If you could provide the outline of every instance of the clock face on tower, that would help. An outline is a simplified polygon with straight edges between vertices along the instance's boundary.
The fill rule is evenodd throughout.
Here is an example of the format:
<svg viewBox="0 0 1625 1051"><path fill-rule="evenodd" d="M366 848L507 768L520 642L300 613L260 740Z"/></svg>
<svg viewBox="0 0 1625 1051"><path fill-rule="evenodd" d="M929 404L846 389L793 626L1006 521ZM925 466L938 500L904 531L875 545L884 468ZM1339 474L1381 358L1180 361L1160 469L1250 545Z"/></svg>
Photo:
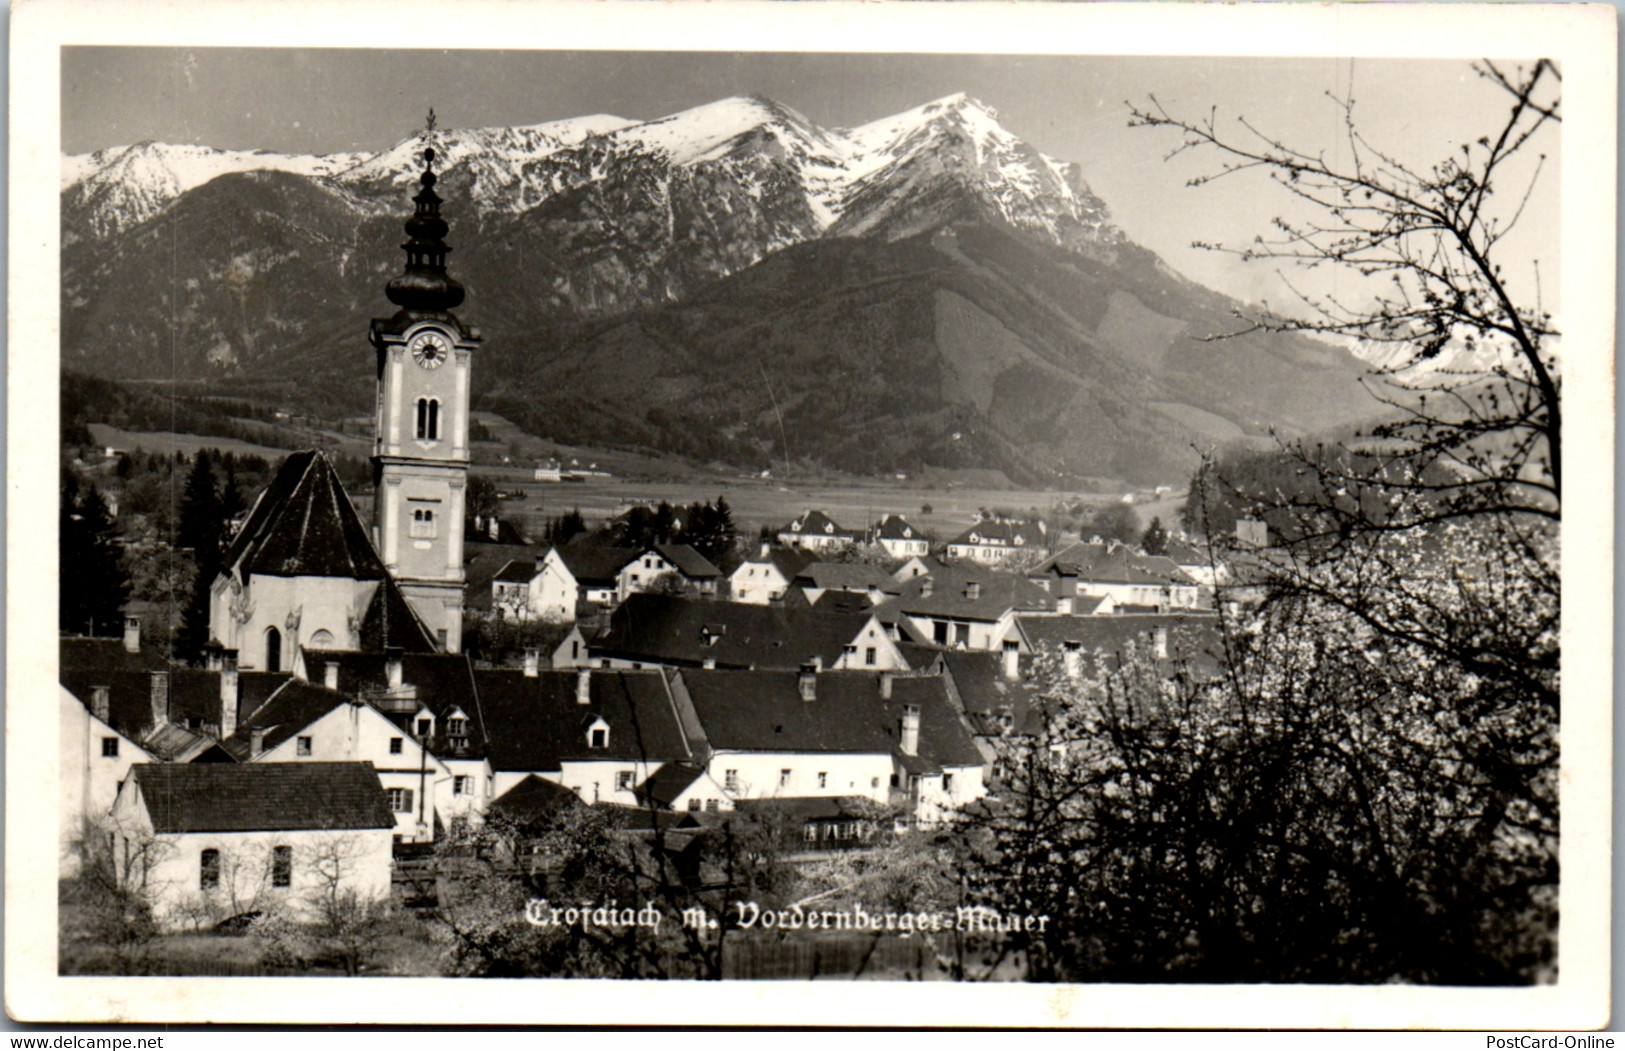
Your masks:
<svg viewBox="0 0 1625 1051"><path fill-rule="evenodd" d="M420 367L433 370L439 367L446 361L449 354L449 346L445 338L438 333L430 331L417 336L409 343L409 350L414 360Z"/></svg>

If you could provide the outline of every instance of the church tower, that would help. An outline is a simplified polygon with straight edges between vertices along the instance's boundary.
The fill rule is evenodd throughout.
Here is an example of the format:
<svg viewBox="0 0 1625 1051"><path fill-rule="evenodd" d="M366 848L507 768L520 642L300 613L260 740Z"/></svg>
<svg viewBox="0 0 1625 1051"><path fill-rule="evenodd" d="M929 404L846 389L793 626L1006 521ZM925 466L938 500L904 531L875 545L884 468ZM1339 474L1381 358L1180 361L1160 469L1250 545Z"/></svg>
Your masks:
<svg viewBox="0 0 1625 1051"><path fill-rule="evenodd" d="M435 192L434 151L427 148L414 215L405 224L406 269L387 284L386 295L399 309L392 317L371 322L370 341L376 352L377 398L376 437L372 459L376 492L373 533L379 556L416 612L446 653L460 651L463 595L463 524L469 456L468 441L471 355L482 339L477 329L463 324L451 311L464 300L464 287L445 272L447 223L440 216L441 199Z"/></svg>

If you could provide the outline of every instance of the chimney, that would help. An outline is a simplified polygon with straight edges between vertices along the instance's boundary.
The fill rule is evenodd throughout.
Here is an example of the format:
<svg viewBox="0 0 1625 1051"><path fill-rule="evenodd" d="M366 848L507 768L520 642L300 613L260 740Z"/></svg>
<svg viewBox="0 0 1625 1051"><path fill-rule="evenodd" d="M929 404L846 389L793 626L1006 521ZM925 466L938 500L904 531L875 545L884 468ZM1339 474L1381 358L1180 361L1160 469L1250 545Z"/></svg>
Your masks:
<svg viewBox="0 0 1625 1051"><path fill-rule="evenodd" d="M966 582L964 593L964 597L969 600L979 600L981 585L979 581L972 580Z"/></svg>
<svg viewBox="0 0 1625 1051"><path fill-rule="evenodd" d="M256 727L250 729L250 745L249 756L250 760L257 759L264 751L264 743L265 732L263 728Z"/></svg>
<svg viewBox="0 0 1625 1051"><path fill-rule="evenodd" d="M1002 645L1002 666L1005 679L1012 682L1018 681L1020 677L1019 660L1019 640L1005 639Z"/></svg>
<svg viewBox="0 0 1625 1051"><path fill-rule="evenodd" d="M1155 656L1159 659L1168 659L1168 628L1164 625L1159 625L1154 629L1153 636Z"/></svg>
<svg viewBox="0 0 1625 1051"><path fill-rule="evenodd" d="M1069 641L1064 644L1064 650L1063 654L1065 671L1068 678L1077 679L1082 678L1082 648L1080 643Z"/></svg>
<svg viewBox="0 0 1625 1051"><path fill-rule="evenodd" d="M217 641L212 641L204 647L205 670L213 672L221 672L223 665L223 648Z"/></svg>
<svg viewBox="0 0 1625 1051"><path fill-rule="evenodd" d="M759 558L766 560L768 558L770 550L770 541L763 540L760 545Z"/></svg>
<svg viewBox="0 0 1625 1051"><path fill-rule="evenodd" d="M704 658L702 666L704 670L716 670L716 658L713 656L708 656Z"/></svg>
<svg viewBox="0 0 1625 1051"><path fill-rule="evenodd" d="M894 677L892 672L888 671L882 671L879 676L879 689L880 697L884 700L888 700L892 699L893 693L893 683Z"/></svg>
<svg viewBox="0 0 1625 1051"><path fill-rule="evenodd" d="M497 541L500 536L498 517L493 514L488 520L487 525L488 537L493 541Z"/></svg>
<svg viewBox="0 0 1625 1051"><path fill-rule="evenodd" d="M904 755L915 756L918 752L918 742L920 722L920 711L917 705L904 705L902 709L901 724L900 749Z"/></svg>
<svg viewBox="0 0 1625 1051"><path fill-rule="evenodd" d="M325 688L335 691L339 689L339 674L340 666L338 661L329 660L324 663L324 673L323 684Z"/></svg>
<svg viewBox="0 0 1625 1051"><path fill-rule="evenodd" d="M1059 615L1069 616L1074 613L1074 600L1072 596L1063 596L1056 599L1056 610Z"/></svg>
<svg viewBox="0 0 1625 1051"><path fill-rule="evenodd" d="M124 650L129 653L138 653L140 649L141 620L139 616L127 614L124 619L123 644Z"/></svg>
<svg viewBox="0 0 1625 1051"><path fill-rule="evenodd" d="M237 650L221 650L220 689L221 712L220 717L220 735L222 739L232 736L236 732L240 692L240 685Z"/></svg>
<svg viewBox="0 0 1625 1051"><path fill-rule="evenodd" d="M587 668L580 668L577 673L576 692L576 700L579 705L586 705L591 703L591 671Z"/></svg>
<svg viewBox="0 0 1625 1051"><path fill-rule="evenodd" d="M387 686L390 691L399 690L403 684L403 651L397 647L387 647L385 651L386 659L385 663Z"/></svg>
<svg viewBox="0 0 1625 1051"><path fill-rule="evenodd" d="M928 575L922 579L919 594L921 598L931 597L934 589L934 583L931 577Z"/></svg>
<svg viewBox="0 0 1625 1051"><path fill-rule="evenodd" d="M98 719L105 723L110 722L110 687L106 685L93 685L91 689L91 712Z"/></svg>
<svg viewBox="0 0 1625 1051"><path fill-rule="evenodd" d="M170 673L166 670L155 670L150 673L150 692L151 724L154 729L164 726L169 720L169 701Z"/></svg>
<svg viewBox="0 0 1625 1051"><path fill-rule="evenodd" d="M523 657L523 665L524 677L535 678L539 676L539 649L535 647L525 647Z"/></svg>
<svg viewBox="0 0 1625 1051"><path fill-rule="evenodd" d="M798 689L801 700L809 702L816 700L817 691L816 680L820 666L816 659L811 662L805 663L801 666L798 676Z"/></svg>

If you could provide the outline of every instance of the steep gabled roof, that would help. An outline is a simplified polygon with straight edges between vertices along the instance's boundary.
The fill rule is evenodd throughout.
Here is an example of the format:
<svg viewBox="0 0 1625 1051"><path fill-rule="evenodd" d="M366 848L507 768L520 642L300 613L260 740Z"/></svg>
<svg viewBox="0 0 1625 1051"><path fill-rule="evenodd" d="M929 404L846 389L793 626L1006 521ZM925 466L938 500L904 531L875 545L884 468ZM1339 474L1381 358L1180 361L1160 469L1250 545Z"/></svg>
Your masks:
<svg viewBox="0 0 1625 1051"><path fill-rule="evenodd" d="M138 672L166 668L168 661L144 641L138 652L130 653L124 647L122 638L111 638L64 636L59 639L59 666L63 673L74 671L99 672Z"/></svg>
<svg viewBox="0 0 1625 1051"><path fill-rule="evenodd" d="M630 595L612 616L609 629L591 644L594 655L670 665L701 667L709 657L720 667L792 669L817 656L828 668L841 658L847 645L852 644L870 619L867 613L844 614L641 593Z"/></svg>
<svg viewBox="0 0 1625 1051"><path fill-rule="evenodd" d="M682 575L692 580L714 579L721 576L720 570L689 544L655 544L652 548L679 570Z"/></svg>
<svg viewBox="0 0 1625 1051"><path fill-rule="evenodd" d="M139 787L156 835L202 832L393 829L395 819L371 762L301 762L248 764L136 764L129 774Z"/></svg>
<svg viewBox="0 0 1625 1051"><path fill-rule="evenodd" d="M900 613L970 620L995 621L1011 610L1039 612L1051 611L1056 607L1054 598L1026 578L993 570L971 563L960 563L902 583L900 596L877 606L876 615L886 619Z"/></svg>
<svg viewBox="0 0 1625 1051"><path fill-rule="evenodd" d="M554 548L579 586L613 586L621 569L643 553L642 549L617 545L613 538L605 534L582 534L565 545Z"/></svg>
<svg viewBox="0 0 1625 1051"><path fill-rule="evenodd" d="M363 617L360 632L360 648L364 651L382 654L386 648L398 648L406 653L434 653L437 649L427 630L393 578L386 575L375 592Z"/></svg>
<svg viewBox="0 0 1625 1051"><path fill-rule="evenodd" d="M702 742L690 740L664 676L656 671L544 671L531 678L519 670L484 669L475 671L488 739L487 754L494 770L557 771L565 759L604 760L698 761ZM588 729L600 717L609 728L605 748L590 748ZM590 674L588 704L578 704L578 675Z"/></svg>
<svg viewBox="0 0 1625 1051"><path fill-rule="evenodd" d="M877 529L877 539L886 540L918 540L925 539L922 533L910 524L900 515L892 514L883 519Z"/></svg>
<svg viewBox="0 0 1625 1051"><path fill-rule="evenodd" d="M819 561L815 553L805 549L774 544L765 546L743 561L740 566L769 564L777 569L787 582L791 580L807 566Z"/></svg>
<svg viewBox="0 0 1625 1051"><path fill-rule="evenodd" d="M328 459L318 450L292 453L259 498L228 551L224 564L244 578L252 573L276 576L322 576L369 580L384 578L385 568Z"/></svg>
<svg viewBox="0 0 1625 1051"><path fill-rule="evenodd" d="M903 586L882 567L863 563L818 562L807 565L793 580L798 587L858 591L875 590L885 594L900 594Z"/></svg>
<svg viewBox="0 0 1625 1051"><path fill-rule="evenodd" d="M658 806L667 808L704 774L703 767L682 763L667 763L635 789L635 794L642 804L653 803Z"/></svg>
<svg viewBox="0 0 1625 1051"><path fill-rule="evenodd" d="M984 545L1017 548L1043 548L1045 535L1039 524L998 520L989 521L984 520L967 529L949 543L960 545Z"/></svg>
<svg viewBox="0 0 1625 1051"><path fill-rule="evenodd" d="M585 806L575 792L531 773L490 804L491 810L523 826L541 823L562 811Z"/></svg>
<svg viewBox="0 0 1625 1051"><path fill-rule="evenodd" d="M532 567L532 574L540 556L544 556L548 548L523 545L499 544L464 545L465 606L478 609L491 609L491 584L497 573L515 561Z"/></svg>
<svg viewBox="0 0 1625 1051"><path fill-rule="evenodd" d="M1117 658L1132 643L1143 653L1152 645L1158 628L1166 630L1168 661L1185 662L1199 675L1218 674L1219 623L1217 615L1209 613L1164 614L1097 616L1044 616L1016 618L1016 627L1032 650L1063 650L1076 647L1085 653Z"/></svg>
<svg viewBox="0 0 1625 1051"><path fill-rule="evenodd" d="M491 578L491 582L518 583L528 583L537 574L537 567L534 559L516 559L508 562Z"/></svg>
<svg viewBox="0 0 1625 1051"><path fill-rule="evenodd" d="M342 693L291 678L264 703L240 722L235 735L220 742L222 748L237 762L248 762L251 757L252 734L256 729L263 732L263 748L268 751L277 747L335 709L351 703L351 699Z"/></svg>

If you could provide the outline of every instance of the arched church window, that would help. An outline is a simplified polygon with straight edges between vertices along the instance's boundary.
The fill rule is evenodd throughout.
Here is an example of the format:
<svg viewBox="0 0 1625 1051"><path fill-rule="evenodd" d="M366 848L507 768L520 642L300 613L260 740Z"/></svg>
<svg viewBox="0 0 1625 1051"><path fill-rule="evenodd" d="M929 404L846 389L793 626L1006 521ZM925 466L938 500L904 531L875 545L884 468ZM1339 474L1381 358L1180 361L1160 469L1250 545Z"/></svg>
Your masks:
<svg viewBox="0 0 1625 1051"><path fill-rule="evenodd" d="M282 646L281 632L275 627L269 627L265 635L266 651L265 670L273 673L280 672L281 668Z"/></svg>
<svg viewBox="0 0 1625 1051"><path fill-rule="evenodd" d="M309 644L311 648L320 649L333 649L334 637L327 629L322 629L314 633L310 639Z"/></svg>
<svg viewBox="0 0 1625 1051"><path fill-rule="evenodd" d="M438 440L440 436L440 416L438 399L422 398L416 402L416 420L415 437L419 440Z"/></svg>

